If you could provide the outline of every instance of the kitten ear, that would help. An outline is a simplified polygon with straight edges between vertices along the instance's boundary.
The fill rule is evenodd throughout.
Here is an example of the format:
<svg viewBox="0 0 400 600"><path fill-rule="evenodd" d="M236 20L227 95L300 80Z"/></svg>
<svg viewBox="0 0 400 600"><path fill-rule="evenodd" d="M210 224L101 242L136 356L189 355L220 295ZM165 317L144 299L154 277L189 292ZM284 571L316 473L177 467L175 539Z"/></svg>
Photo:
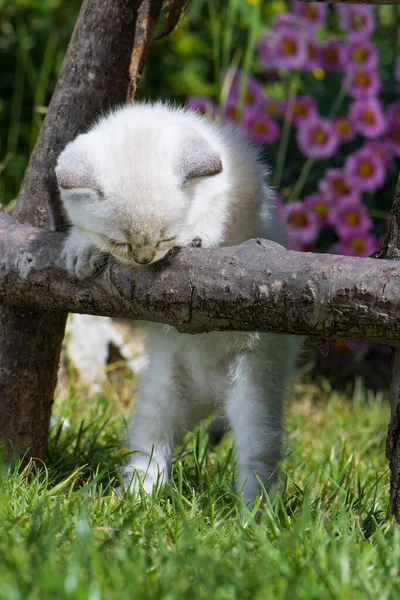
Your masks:
<svg viewBox="0 0 400 600"><path fill-rule="evenodd" d="M62 167L56 167L56 175L59 187L63 189L70 190L86 188L92 189L96 189L96 185L93 178L90 175L90 174L83 171Z"/></svg>
<svg viewBox="0 0 400 600"><path fill-rule="evenodd" d="M207 141L199 137L197 137L183 144L179 161L179 170L183 178L183 183L198 177L206 177L216 175L222 172L223 168L221 159L215 150L214 150Z"/></svg>
<svg viewBox="0 0 400 600"><path fill-rule="evenodd" d="M98 186L93 169L84 157L78 153L70 151L68 148L63 152L61 153L55 171L59 187L66 190L89 189L98 191Z"/></svg>

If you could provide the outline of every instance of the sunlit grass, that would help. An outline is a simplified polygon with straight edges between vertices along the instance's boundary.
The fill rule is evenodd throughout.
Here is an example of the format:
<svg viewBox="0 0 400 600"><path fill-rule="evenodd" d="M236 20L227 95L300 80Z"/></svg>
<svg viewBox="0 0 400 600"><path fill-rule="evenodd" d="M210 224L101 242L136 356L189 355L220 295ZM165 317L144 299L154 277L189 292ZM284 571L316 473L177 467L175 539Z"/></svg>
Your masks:
<svg viewBox="0 0 400 600"><path fill-rule="evenodd" d="M383 447L390 410L385 399L369 395L359 385L352 399L331 391L328 383L298 385L288 423L289 432L280 493L272 504L265 507L258 522L243 508L233 492L234 458L229 435L217 450L208 449L205 429L188 437L186 445L176 451L171 480L152 497L114 499L112 489L117 482L124 453L120 453L129 409L130 379L119 377L103 394L93 395L70 382L68 390L60 390L54 412L72 421L69 429L53 426L46 469L40 472L29 466L19 474L1 470L0 509L0 597L9 600L23 598L214 598L218 599L251 598L395 598L400 590L400 537L388 511L389 475Z"/></svg>

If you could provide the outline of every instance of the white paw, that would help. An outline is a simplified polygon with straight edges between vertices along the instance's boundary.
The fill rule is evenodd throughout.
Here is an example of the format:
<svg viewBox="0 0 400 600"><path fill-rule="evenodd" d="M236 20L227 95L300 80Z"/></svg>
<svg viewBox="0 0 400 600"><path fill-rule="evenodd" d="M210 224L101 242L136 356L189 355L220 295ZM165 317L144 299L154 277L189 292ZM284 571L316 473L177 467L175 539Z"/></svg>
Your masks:
<svg viewBox="0 0 400 600"><path fill-rule="evenodd" d="M110 259L110 255L102 252L87 238L85 234L76 227L72 227L64 244L61 257L64 260L67 271L79 279L83 279L91 277L100 269L107 264Z"/></svg>
<svg viewBox="0 0 400 600"><path fill-rule="evenodd" d="M108 263L110 259L110 255L101 252L97 247L92 244L86 244L74 245L71 239L68 239L64 246L61 257L64 261L67 270L78 279L82 280L92 276Z"/></svg>
<svg viewBox="0 0 400 600"><path fill-rule="evenodd" d="M124 485L116 488L114 492L116 496L121 496L124 491L132 495L138 495L142 489L149 495L151 495L154 488L159 484L158 479L154 480L149 473L134 469L134 470L129 469L125 471L123 475Z"/></svg>
<svg viewBox="0 0 400 600"><path fill-rule="evenodd" d="M103 266L107 263L108 259L107 255L99 253L99 251L94 245L91 249L88 248L78 254L69 252L64 252L63 255L66 265L68 271L78 279L82 280L92 276Z"/></svg>

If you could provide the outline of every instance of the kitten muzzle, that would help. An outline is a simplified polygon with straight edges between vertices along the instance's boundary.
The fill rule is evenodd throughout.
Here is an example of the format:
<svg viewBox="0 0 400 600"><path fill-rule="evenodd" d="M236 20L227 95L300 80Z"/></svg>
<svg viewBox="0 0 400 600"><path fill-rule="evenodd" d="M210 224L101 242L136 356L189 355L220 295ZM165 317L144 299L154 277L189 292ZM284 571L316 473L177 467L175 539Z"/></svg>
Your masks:
<svg viewBox="0 0 400 600"><path fill-rule="evenodd" d="M148 264L152 262L157 252L153 249L148 249L143 251L137 250L132 253L133 258L135 262L139 264L144 265Z"/></svg>

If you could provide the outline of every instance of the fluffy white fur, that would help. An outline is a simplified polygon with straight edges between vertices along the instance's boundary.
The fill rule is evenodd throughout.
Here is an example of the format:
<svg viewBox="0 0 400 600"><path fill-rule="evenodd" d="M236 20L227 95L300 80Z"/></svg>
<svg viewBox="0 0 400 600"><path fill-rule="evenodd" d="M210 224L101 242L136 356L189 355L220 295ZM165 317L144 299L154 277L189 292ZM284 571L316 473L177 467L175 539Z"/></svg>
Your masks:
<svg viewBox="0 0 400 600"><path fill-rule="evenodd" d="M124 263L143 264L160 260L174 247L183 247L199 239L203 248L238 244L253 237L277 238L277 224L268 225L268 209L271 203L271 193L265 183L265 174L256 149L236 131L226 126L221 126L191 112L159 103L153 105L134 103L100 119L88 133L79 136L65 148L60 156L56 170L62 199L72 227L63 252L68 265L78 278L93 275L100 257L110 253ZM168 479L174 446L181 443L185 433L217 409L223 413L234 433L239 473L237 487L252 504L260 490L260 480L269 489L277 481L282 442L284 394L293 373L297 344L291 336L255 333L217 332L195 335L180 334L172 327L149 323L147 327L150 359L142 384L130 435L130 447L134 452L125 471L126 488L133 490L139 478L149 493L157 483Z"/></svg>

